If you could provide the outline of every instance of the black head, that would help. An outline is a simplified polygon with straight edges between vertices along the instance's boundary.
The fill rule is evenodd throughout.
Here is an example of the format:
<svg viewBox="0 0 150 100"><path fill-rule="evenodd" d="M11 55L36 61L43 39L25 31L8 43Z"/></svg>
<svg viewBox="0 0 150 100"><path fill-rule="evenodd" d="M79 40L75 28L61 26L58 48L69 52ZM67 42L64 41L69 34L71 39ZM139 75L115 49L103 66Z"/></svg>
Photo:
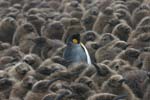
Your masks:
<svg viewBox="0 0 150 100"><path fill-rule="evenodd" d="M75 44L79 44L80 42L80 34L74 34L70 36L67 40L67 44L70 43Z"/></svg>

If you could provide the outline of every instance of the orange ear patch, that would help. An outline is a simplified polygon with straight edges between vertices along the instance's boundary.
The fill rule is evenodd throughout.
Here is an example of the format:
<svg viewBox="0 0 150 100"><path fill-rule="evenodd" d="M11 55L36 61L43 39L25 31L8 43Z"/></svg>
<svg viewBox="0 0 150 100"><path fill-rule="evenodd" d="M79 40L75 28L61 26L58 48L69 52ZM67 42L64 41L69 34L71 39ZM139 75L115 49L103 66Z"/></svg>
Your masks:
<svg viewBox="0 0 150 100"><path fill-rule="evenodd" d="M74 44L78 44L78 40L77 39L73 39L72 41Z"/></svg>

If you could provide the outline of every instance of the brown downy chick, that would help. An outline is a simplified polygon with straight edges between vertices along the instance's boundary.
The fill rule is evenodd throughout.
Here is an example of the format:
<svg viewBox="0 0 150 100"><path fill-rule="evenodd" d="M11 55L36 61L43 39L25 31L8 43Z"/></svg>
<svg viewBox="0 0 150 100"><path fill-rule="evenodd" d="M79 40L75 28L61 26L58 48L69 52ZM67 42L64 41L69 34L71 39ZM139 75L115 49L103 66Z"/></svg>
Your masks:
<svg viewBox="0 0 150 100"><path fill-rule="evenodd" d="M113 70L118 71L120 70L118 69L121 69L124 65L128 65L129 64L125 61L121 59L114 59L114 60L110 62L111 63L107 65Z"/></svg>
<svg viewBox="0 0 150 100"><path fill-rule="evenodd" d="M56 39L61 40L65 30L64 31L64 27L63 24L59 21L55 21L53 22L48 24L45 28L43 34L42 32L42 36L43 36L50 39Z"/></svg>
<svg viewBox="0 0 150 100"><path fill-rule="evenodd" d="M145 80L147 76L145 71L141 70L134 70L130 71L124 72L123 77L127 80L126 84L131 88L133 92L137 97L142 98L144 94L142 93L144 93L142 89L142 88L144 84L144 80Z"/></svg>
<svg viewBox="0 0 150 100"><path fill-rule="evenodd" d="M60 89L57 93L57 97L56 95L55 100L70 100L71 95L72 97L72 92L70 90L66 89Z"/></svg>
<svg viewBox="0 0 150 100"><path fill-rule="evenodd" d="M96 41L92 42L90 41L85 44L86 48L88 49L89 53L90 54L92 59L91 59L94 63L97 57L98 59L98 61L102 59L99 59L102 57L99 57L100 55L95 56L96 51L100 48L103 47L108 44L112 42L118 40L116 39L118 38L113 35L109 33L106 33L104 34L99 37L98 38ZM103 54L102 52L101 54ZM106 49L105 50L106 52Z"/></svg>
<svg viewBox="0 0 150 100"><path fill-rule="evenodd" d="M93 26L93 30L97 32L98 34L102 34L104 28L107 24L109 21L110 19L111 21L111 19L116 17L114 14L113 9L111 7L107 7L103 12L99 13L99 14Z"/></svg>
<svg viewBox="0 0 150 100"><path fill-rule="evenodd" d="M101 88L101 92L104 93L104 92L107 93L112 93L118 95L127 95L127 100L139 100L134 94L130 88L124 83L125 79L120 75L112 75L108 80L104 82Z"/></svg>
<svg viewBox="0 0 150 100"><path fill-rule="evenodd" d="M94 82L98 84L99 87L101 87L102 83L105 81L111 76L115 74L118 74L107 66L108 65L102 64L98 64L100 65L94 64L94 67L96 68L96 72L93 76L92 74L92 77L91 77Z"/></svg>
<svg viewBox="0 0 150 100"><path fill-rule="evenodd" d="M36 79L32 76L28 76L26 77L22 80L23 81L18 82L15 84L14 85L12 88L10 95L9 100L22 100L25 96L27 92L31 89L33 85L36 81Z"/></svg>
<svg viewBox="0 0 150 100"><path fill-rule="evenodd" d="M47 66L41 66L38 68L37 68L35 77L39 80L45 79L47 77L51 77L51 75L58 73L65 70L66 72L66 67L63 66L57 63L52 63Z"/></svg>
<svg viewBox="0 0 150 100"><path fill-rule="evenodd" d="M26 76L34 74L34 71L31 66L24 62L19 62L12 67L13 68L8 69L8 74L10 78L17 80L21 80Z"/></svg>
<svg viewBox="0 0 150 100"><path fill-rule="evenodd" d="M65 12L72 13L70 12L77 11L82 11L83 13L84 9L81 4L77 1L74 0L74 1L69 2L65 4L64 11Z"/></svg>
<svg viewBox="0 0 150 100"><path fill-rule="evenodd" d="M123 41L127 41L129 36L130 35L132 30L130 26L129 25L124 23L119 23L121 24L116 25L113 30L112 33L113 34L119 38L119 39Z"/></svg>
<svg viewBox="0 0 150 100"><path fill-rule="evenodd" d="M140 4L140 1L136 0L131 0L133 1L128 1L126 2L129 12L132 14L135 9L140 6L141 2Z"/></svg>
<svg viewBox="0 0 150 100"><path fill-rule="evenodd" d="M119 52L121 53L117 55L115 59L122 59L128 62L129 62L130 65L132 65L136 60L140 54L140 51L136 49L132 48L126 48L128 49L121 51L123 52Z"/></svg>
<svg viewBox="0 0 150 100"><path fill-rule="evenodd" d="M132 26L132 18L130 13L126 8L128 7L125 7L125 9L119 8L121 9L116 9L116 11L115 12L118 18L124 21L130 26Z"/></svg>
<svg viewBox="0 0 150 100"><path fill-rule="evenodd" d="M115 40L113 41L98 49L95 54L96 62L99 63L100 63L105 60L111 60L115 59L115 58L118 54L119 53L124 49L126 48L125 44L120 43L122 44L121 45L118 43L116 42L119 40Z"/></svg>
<svg viewBox="0 0 150 100"><path fill-rule="evenodd" d="M73 99L78 100L86 100L87 98L95 93L95 91L93 91L86 85L82 83L72 83L68 86L64 86L65 88L70 90L72 93L72 99L71 100Z"/></svg>
<svg viewBox="0 0 150 100"><path fill-rule="evenodd" d="M12 40L13 45L16 45L20 47L21 51L25 53L29 53L30 48L32 47L33 43L32 39L38 36L38 35L35 28L34 27L31 23L25 23L23 24L18 27L17 28L15 33L13 37L13 42Z"/></svg>
<svg viewBox="0 0 150 100"><path fill-rule="evenodd" d="M13 86L15 82L13 80L9 79L10 78L6 75L5 77L5 72L0 72L0 100L8 100L10 95L11 89L12 91L12 86ZM2 76L2 74L3 74L3 75Z"/></svg>
<svg viewBox="0 0 150 100"><path fill-rule="evenodd" d="M8 43L0 41L0 51L2 51L9 48L11 45Z"/></svg>
<svg viewBox="0 0 150 100"><path fill-rule="evenodd" d="M47 80L42 80L35 83L32 88L31 91L28 92L24 99L25 100L40 100L46 95L50 93L54 93L50 90L49 91L49 86L54 82L60 79L58 77L57 79Z"/></svg>
<svg viewBox="0 0 150 100"><path fill-rule="evenodd" d="M51 75L50 78L50 79L53 78L51 79L61 77L71 82L80 76L81 73L87 68L86 64L82 63L78 64L68 65L71 66L67 69L69 70L63 70L59 72L57 72Z"/></svg>
<svg viewBox="0 0 150 100"><path fill-rule="evenodd" d="M81 34L81 41L84 45L85 44L89 41L94 41L98 40L99 36L98 33L97 33L93 31L87 31Z"/></svg>
<svg viewBox="0 0 150 100"><path fill-rule="evenodd" d="M95 92L99 92L100 87L89 77L85 76L84 76L82 77L81 77L75 80L75 82L82 83L86 85L92 90L97 91Z"/></svg>
<svg viewBox="0 0 150 100"><path fill-rule="evenodd" d="M84 12L83 17L82 15L81 22L83 26L84 26L86 30L92 30L94 24L97 18L98 14L98 8L96 7L92 7L90 8Z"/></svg>
<svg viewBox="0 0 150 100"><path fill-rule="evenodd" d="M127 42L131 45L129 47L137 49L141 50L139 49L143 48L148 47L150 46L149 42L150 44L150 35L149 35L150 30L149 31L149 32L139 32L143 34L136 35L138 36L134 39L135 38L130 38L133 40L130 42L131 41ZM150 28L150 26L146 27L148 26L145 27L141 30L143 30L146 31L144 30L150 29ZM148 29L146 29L146 28L147 28Z"/></svg>
<svg viewBox="0 0 150 100"><path fill-rule="evenodd" d="M34 54L30 53L32 54L28 54L24 56L22 60L28 64L34 69L36 70L42 62L42 60L38 55Z"/></svg>
<svg viewBox="0 0 150 100"><path fill-rule="evenodd" d="M20 61L20 60L23 56L25 54L23 54L18 46L13 46L11 47L6 49L1 52L0 57L7 56L13 57L16 61Z"/></svg>
<svg viewBox="0 0 150 100"><path fill-rule="evenodd" d="M45 19L36 15L30 15L28 16L27 17L27 21L33 24L33 26L36 28L38 35L39 33L39 37L41 35L41 31L42 27L45 23Z"/></svg>
<svg viewBox="0 0 150 100"><path fill-rule="evenodd" d="M65 45L59 40L56 40L50 39L43 37L38 37L34 39L33 38L34 43L35 44L31 47L30 52L33 53L37 54L39 56L43 59L45 59L52 56L55 51L57 51L57 49Z"/></svg>
<svg viewBox="0 0 150 100"><path fill-rule="evenodd" d="M15 63L16 63L17 60L13 57L9 56L4 56L0 58L0 70L4 70L9 67L10 64L10 66Z"/></svg>
<svg viewBox="0 0 150 100"><path fill-rule="evenodd" d="M132 16L133 14L132 19L133 26L135 29L138 24L142 19L143 18L150 15L150 10L149 12L150 8L149 5L146 3L144 3L142 4L134 10Z"/></svg>
<svg viewBox="0 0 150 100"><path fill-rule="evenodd" d="M0 40L4 42L7 42L11 44L13 39L13 36L16 30L17 24L16 25L16 20L14 18L10 17L4 17L0 22Z"/></svg>
<svg viewBox="0 0 150 100"><path fill-rule="evenodd" d="M64 80L58 80L52 83L49 88L51 91L57 93L55 92L60 92L58 91L65 88L63 87L70 84L67 80L63 79Z"/></svg>
<svg viewBox="0 0 150 100"><path fill-rule="evenodd" d="M112 32L114 28L115 27L117 27L115 26L121 23L123 23L125 22L117 18L115 18L110 20L109 20L108 24L104 27L103 32L104 33L112 33Z"/></svg>

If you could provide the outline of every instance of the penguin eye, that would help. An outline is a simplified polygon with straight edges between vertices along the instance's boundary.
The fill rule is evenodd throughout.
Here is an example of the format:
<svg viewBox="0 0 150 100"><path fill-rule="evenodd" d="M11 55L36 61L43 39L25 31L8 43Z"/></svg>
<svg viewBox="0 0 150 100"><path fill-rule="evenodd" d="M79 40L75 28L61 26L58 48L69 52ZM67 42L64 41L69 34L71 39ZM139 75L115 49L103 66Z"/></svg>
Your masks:
<svg viewBox="0 0 150 100"><path fill-rule="evenodd" d="M74 44L78 44L78 40L77 39L73 39L72 41Z"/></svg>

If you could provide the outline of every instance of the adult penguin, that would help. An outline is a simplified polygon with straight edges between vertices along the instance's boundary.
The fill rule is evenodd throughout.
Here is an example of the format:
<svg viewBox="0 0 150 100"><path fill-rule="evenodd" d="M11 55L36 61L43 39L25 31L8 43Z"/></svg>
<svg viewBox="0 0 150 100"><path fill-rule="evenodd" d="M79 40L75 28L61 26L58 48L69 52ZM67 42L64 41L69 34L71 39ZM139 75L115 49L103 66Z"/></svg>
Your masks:
<svg viewBox="0 0 150 100"><path fill-rule="evenodd" d="M70 36L69 36L67 40L66 41L67 47L65 48L63 56L65 60L67 60L70 64L83 62L89 64L91 64L91 60L88 52L86 48L80 41L80 34L74 34Z"/></svg>

